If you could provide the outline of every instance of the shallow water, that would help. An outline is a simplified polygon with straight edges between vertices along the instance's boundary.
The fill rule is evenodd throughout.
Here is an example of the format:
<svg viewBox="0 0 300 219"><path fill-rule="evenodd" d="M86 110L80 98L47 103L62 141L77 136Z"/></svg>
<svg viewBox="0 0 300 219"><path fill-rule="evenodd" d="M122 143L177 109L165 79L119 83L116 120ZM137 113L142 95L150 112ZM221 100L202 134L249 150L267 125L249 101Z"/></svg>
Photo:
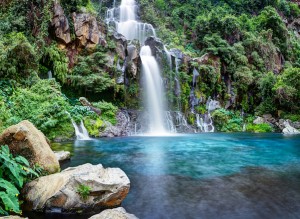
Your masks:
<svg viewBox="0 0 300 219"><path fill-rule="evenodd" d="M228 134L212 133L208 134L187 135L163 137L136 137L110 138L88 141L77 141L71 144L53 145L54 149L68 149L73 155L72 160L64 164L63 167L80 165L88 162L94 164L100 163L107 167L119 167L125 171L131 181L131 190L122 205L129 212L140 218L150 219L204 218L300 218L300 136L286 136L279 134L252 134L242 133ZM63 218L63 216L43 215L39 217L35 216L30 218Z"/></svg>

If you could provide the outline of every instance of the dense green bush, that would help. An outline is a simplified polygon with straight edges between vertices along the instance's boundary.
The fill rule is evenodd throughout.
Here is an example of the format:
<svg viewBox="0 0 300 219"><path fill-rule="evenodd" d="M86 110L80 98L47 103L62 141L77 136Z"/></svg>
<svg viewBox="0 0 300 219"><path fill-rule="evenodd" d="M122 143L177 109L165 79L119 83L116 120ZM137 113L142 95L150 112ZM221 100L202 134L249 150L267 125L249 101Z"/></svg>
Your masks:
<svg viewBox="0 0 300 219"><path fill-rule="evenodd" d="M12 213L21 214L19 197L18 197L20 193L19 190L22 189L24 183L39 176L35 171L31 169L28 161L22 156L18 156L14 157L10 152L8 146L0 146L0 164L1 168L0 173L0 215L8 215L11 211Z"/></svg>
<svg viewBox="0 0 300 219"><path fill-rule="evenodd" d="M273 129L270 125L266 123L261 123L263 124L247 124L246 127L246 131L251 132L259 133L272 132L273 130Z"/></svg>
<svg viewBox="0 0 300 219"><path fill-rule="evenodd" d="M243 130L243 119L239 114L223 109L218 109L212 113L212 115L215 127L216 127L217 131L226 132L239 132Z"/></svg>

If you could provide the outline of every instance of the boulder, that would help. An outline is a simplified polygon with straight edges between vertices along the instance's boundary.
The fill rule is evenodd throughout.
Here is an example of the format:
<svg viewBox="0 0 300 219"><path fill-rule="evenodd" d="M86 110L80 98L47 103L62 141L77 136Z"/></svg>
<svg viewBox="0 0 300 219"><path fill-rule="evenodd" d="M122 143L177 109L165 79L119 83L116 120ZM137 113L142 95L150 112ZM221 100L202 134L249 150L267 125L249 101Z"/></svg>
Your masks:
<svg viewBox="0 0 300 219"><path fill-rule="evenodd" d="M300 131L299 131L290 125L290 123L287 119L286 121L283 122L285 123L283 123L285 127L282 131L283 134L300 134Z"/></svg>
<svg viewBox="0 0 300 219"><path fill-rule="evenodd" d="M68 20L64 13L64 11L60 4L59 3L55 3L53 9L53 16L51 24L52 28L54 29L55 35L57 39L65 44L67 44L71 42L70 29Z"/></svg>
<svg viewBox="0 0 300 219"><path fill-rule="evenodd" d="M80 97L79 100L82 105L85 106L89 107L90 110L95 112L96 114L101 115L101 111L100 109L95 107L84 97Z"/></svg>
<svg viewBox="0 0 300 219"><path fill-rule="evenodd" d="M119 206L128 193L130 186L130 181L124 172L118 168L104 168L101 164L95 165L89 164L85 164L77 167L68 168L61 172L39 178L31 182L26 184L22 191L25 202L24 209L31 211L50 211L72 213L79 211L83 213L97 213L103 209L115 207ZM89 187L87 197L85 198L77 191L82 185Z"/></svg>
<svg viewBox="0 0 300 219"><path fill-rule="evenodd" d="M252 122L257 125L259 124L263 124L265 121L263 118L258 116L259 117L255 117L257 118Z"/></svg>
<svg viewBox="0 0 300 219"><path fill-rule="evenodd" d="M60 170L59 163L46 138L43 133L36 128L31 122L25 120L15 125L10 127L3 131L3 132L0 136L0 145L8 145L11 151L15 155L20 155L24 157L29 161L31 165L39 164L45 170L50 173L54 173Z"/></svg>
<svg viewBox="0 0 300 219"><path fill-rule="evenodd" d="M54 153L59 162L64 162L62 161L70 160L71 155L69 151L54 151Z"/></svg>
<svg viewBox="0 0 300 219"><path fill-rule="evenodd" d="M121 207L117 207L119 208L109 209L105 210L100 213L89 218L90 219L138 219L135 215L127 213L125 209Z"/></svg>

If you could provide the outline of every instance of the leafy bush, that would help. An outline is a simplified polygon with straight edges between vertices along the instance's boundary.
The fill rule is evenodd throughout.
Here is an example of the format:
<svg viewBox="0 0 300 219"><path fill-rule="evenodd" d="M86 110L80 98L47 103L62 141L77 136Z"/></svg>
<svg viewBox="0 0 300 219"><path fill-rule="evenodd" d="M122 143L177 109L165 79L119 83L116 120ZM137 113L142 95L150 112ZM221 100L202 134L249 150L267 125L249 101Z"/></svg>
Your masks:
<svg viewBox="0 0 300 219"><path fill-rule="evenodd" d="M67 112L70 108L67 98L61 93L60 86L54 79L50 80L40 80L35 84L29 88L16 88L7 101L0 103L0 117L4 117L2 129L26 119L29 120L49 138L52 139L59 136L71 137L74 131L70 121L70 118Z"/></svg>
<svg viewBox="0 0 300 219"><path fill-rule="evenodd" d="M273 129L270 125L266 123L261 123L263 124L247 124L246 127L246 131L251 132L259 133L272 132L273 130Z"/></svg>
<svg viewBox="0 0 300 219"><path fill-rule="evenodd" d="M114 125L117 123L116 115L118 108L111 103L103 101L101 101L99 102L93 103L93 105L101 110L101 116L104 120L108 121Z"/></svg>
<svg viewBox="0 0 300 219"><path fill-rule="evenodd" d="M31 169L29 163L25 158L21 156L13 157L9 150L8 146L0 146L0 167L1 165L0 174L0 215L8 215L9 212L13 212L21 215L20 204L18 197L20 193L18 189L21 189L24 183L33 178L39 177L38 173Z"/></svg>
<svg viewBox="0 0 300 219"><path fill-rule="evenodd" d="M212 113L214 124L217 130L223 132L238 132L242 131L243 127L243 120L241 116L234 112L223 109L218 109Z"/></svg>

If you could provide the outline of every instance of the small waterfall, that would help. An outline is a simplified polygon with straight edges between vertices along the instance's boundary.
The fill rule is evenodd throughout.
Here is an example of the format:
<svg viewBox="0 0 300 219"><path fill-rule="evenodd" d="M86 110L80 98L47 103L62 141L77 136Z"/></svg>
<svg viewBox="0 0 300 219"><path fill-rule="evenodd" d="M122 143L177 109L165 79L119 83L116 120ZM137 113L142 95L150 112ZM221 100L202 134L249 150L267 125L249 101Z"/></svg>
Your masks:
<svg viewBox="0 0 300 219"><path fill-rule="evenodd" d="M148 109L149 117L149 125L151 134L158 134L160 135L166 133L166 130L164 126L164 118L163 114L164 110L163 97L163 90L161 81L162 81L158 64L155 59L152 55L151 50L149 46L143 46L141 49L140 55L142 62L142 69L144 77L146 92L146 108Z"/></svg>
<svg viewBox="0 0 300 219"><path fill-rule="evenodd" d="M80 125L77 125L73 119L70 121L72 121L73 127L74 127L77 140L90 140L91 138L89 136L88 132L85 127L82 120L81 119Z"/></svg>
<svg viewBox="0 0 300 219"><path fill-rule="evenodd" d="M53 78L51 69L49 72L48 70L47 76L48 74L48 79L52 79Z"/></svg>
<svg viewBox="0 0 300 219"><path fill-rule="evenodd" d="M165 113L165 117L167 122L167 127L169 131L173 133L177 133L176 126L174 125L173 118L170 111L166 111Z"/></svg>
<svg viewBox="0 0 300 219"><path fill-rule="evenodd" d="M214 132L215 130L214 126L213 125L213 121L211 116L210 113L206 113L208 114L204 114L203 118L200 116L202 115L196 114L196 124L198 128L199 128L201 132Z"/></svg>

